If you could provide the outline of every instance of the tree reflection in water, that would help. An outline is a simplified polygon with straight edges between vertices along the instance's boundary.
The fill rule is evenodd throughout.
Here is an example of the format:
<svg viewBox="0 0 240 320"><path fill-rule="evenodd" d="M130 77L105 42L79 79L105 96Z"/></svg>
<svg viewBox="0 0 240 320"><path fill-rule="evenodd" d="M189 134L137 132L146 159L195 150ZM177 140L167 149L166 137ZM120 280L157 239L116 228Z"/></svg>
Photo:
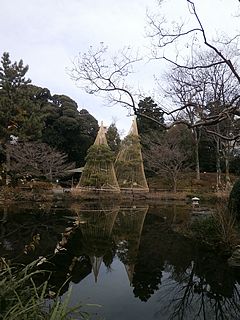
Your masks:
<svg viewBox="0 0 240 320"><path fill-rule="evenodd" d="M195 254L191 257L194 260L186 259L188 266L183 269L179 269L179 265L173 265L166 254L165 258L170 267L163 270L168 272L168 278L162 282L163 288L159 290L158 298L159 304L167 298L168 304L162 307L159 311L158 315L160 320L162 314L167 312L170 315L168 319L239 319L240 312L239 301L239 297L240 291L239 282L234 271L230 269L226 262L210 254L199 251L195 248Z"/></svg>
<svg viewBox="0 0 240 320"><path fill-rule="evenodd" d="M65 283L62 294L68 289L69 282L78 283L92 273L97 281L101 264L105 265L110 272L114 257L118 257L125 267L134 296L140 301L147 303L153 298L158 300L158 311L154 318L165 319L240 319L240 300L239 283L240 277L237 272L229 267L224 260L210 252L204 251L195 244L173 231L172 225L184 220L186 213L175 206L174 216L168 205L169 217L167 211L163 214L157 207L150 207L149 213L147 206L106 205L91 203L74 203L68 210L64 209L62 214L54 215L54 209L50 206L46 211L34 208L30 214L15 214L11 208L6 208L0 212L2 222L0 232L0 255L19 262L28 262L39 256L45 256L45 262L40 266L53 271L50 280L53 290L57 290ZM33 237L37 232L40 237L39 244L34 251L24 254L24 248L26 244L31 242ZM62 237L58 239L61 232ZM26 208L21 212L26 212Z"/></svg>

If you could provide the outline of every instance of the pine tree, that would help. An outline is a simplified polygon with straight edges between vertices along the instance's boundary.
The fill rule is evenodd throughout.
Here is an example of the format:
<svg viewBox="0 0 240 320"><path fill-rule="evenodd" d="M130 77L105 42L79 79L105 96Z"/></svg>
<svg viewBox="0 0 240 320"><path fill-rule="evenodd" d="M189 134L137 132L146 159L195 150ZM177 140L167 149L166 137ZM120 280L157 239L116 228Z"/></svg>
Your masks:
<svg viewBox="0 0 240 320"><path fill-rule="evenodd" d="M22 60L12 63L10 59L9 53L5 52L1 58L0 75L0 138L2 142L9 140L10 135L15 133L17 128L19 128L18 117L19 119L19 114L23 113L23 108L22 93L21 91L22 87L26 87L31 81L30 79L25 79L25 76L28 70L28 65L24 66Z"/></svg>
<svg viewBox="0 0 240 320"><path fill-rule="evenodd" d="M109 146L114 153L117 154L120 148L121 141L120 136L119 134L116 126L115 123L112 123L109 127L106 133L106 136L108 143Z"/></svg>

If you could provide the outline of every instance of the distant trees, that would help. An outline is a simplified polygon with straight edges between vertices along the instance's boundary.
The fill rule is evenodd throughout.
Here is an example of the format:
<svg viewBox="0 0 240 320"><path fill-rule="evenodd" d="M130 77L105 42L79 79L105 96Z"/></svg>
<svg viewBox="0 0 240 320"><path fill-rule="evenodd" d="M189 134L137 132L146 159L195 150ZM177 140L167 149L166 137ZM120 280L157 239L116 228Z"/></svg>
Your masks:
<svg viewBox="0 0 240 320"><path fill-rule="evenodd" d="M0 65L0 159L1 163L6 162L7 153L6 146L13 138L17 141L16 145L11 146L17 150L19 143L33 143L31 149L38 144L44 143L50 147L54 148L53 152L59 152L65 155L70 163L74 162L78 165L84 165L87 150L94 141L98 130L98 124L96 119L85 110L79 111L77 103L69 97L64 95L51 95L50 90L33 85L30 79L25 78L29 67L24 65L22 60L13 63L11 62L9 53L3 53ZM16 160L19 167L20 159ZM50 152L48 148L48 160Z"/></svg>
<svg viewBox="0 0 240 320"><path fill-rule="evenodd" d="M177 191L177 184L180 172L190 168L192 165L192 153L193 139L191 131L185 127L178 125L180 126L175 126L170 129L166 131L162 137L156 136L155 139L148 140L148 149L144 149L144 157L147 169L152 171L158 174L164 174L168 177L171 182L174 193Z"/></svg>
<svg viewBox="0 0 240 320"><path fill-rule="evenodd" d="M199 146L202 132L204 131L214 139L217 145L215 150L219 154L216 154L217 170L219 170L220 157L218 150L221 143L221 151L225 145L226 147L224 154L226 155L226 171L228 172L229 165L227 160L229 156L227 144L222 141L234 140L233 136L238 136L238 132L234 128L234 116L232 112L237 109L236 100L238 88L238 83L233 75L229 70L225 64L218 64L219 58L217 54L213 54L205 51L199 51L194 57L188 68L178 68L174 67L168 72L166 77L167 81L167 87L164 91L172 100L174 105L178 106L178 111L174 110L171 114L174 122L185 123L190 127L193 132L194 139L195 157L197 179L200 179ZM191 68L190 65L198 65L200 68ZM205 68L205 64L208 64L208 68ZM233 56L233 51L229 55Z"/></svg>
<svg viewBox="0 0 240 320"><path fill-rule="evenodd" d="M70 161L73 161L82 166L85 162L84 158L88 149L94 141L98 130L98 125L97 120L84 109L79 112L78 107L76 102L67 96L63 95L55 95L51 97L53 103L48 103L43 106L43 112L45 124L45 127L42 132L42 141L68 154Z"/></svg>
<svg viewBox="0 0 240 320"><path fill-rule="evenodd" d="M167 88L165 91L172 100L174 104L178 106L178 111L171 114L175 122L185 123L189 126L193 132L195 153L195 163L197 179L200 179L200 165L199 161L203 156L199 157L199 144L201 140L201 136L204 132L215 142L216 146L214 151L216 159L217 182L217 186L221 185L220 178L221 173L220 166L221 158L224 158L225 162L226 179L228 183L230 182L229 173L229 158L234 144L229 142L238 136L238 132L234 129L234 117L232 111L237 109L236 98L238 95L238 83L233 75L225 64L218 64L219 58L216 53L210 53L206 51L199 51L192 60L191 65L198 65L198 68L178 68L174 67L167 73ZM233 52L228 55L233 57ZM209 68L204 68L207 63ZM200 124L206 124L201 126Z"/></svg>

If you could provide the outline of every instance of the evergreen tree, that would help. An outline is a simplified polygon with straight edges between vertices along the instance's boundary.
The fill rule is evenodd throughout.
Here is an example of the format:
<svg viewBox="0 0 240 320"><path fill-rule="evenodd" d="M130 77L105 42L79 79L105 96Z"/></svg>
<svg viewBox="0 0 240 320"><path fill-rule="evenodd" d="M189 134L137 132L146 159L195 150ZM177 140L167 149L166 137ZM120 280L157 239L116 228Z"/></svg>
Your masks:
<svg viewBox="0 0 240 320"><path fill-rule="evenodd" d="M10 59L10 57L9 53L5 52L4 51L2 58L1 57L0 78L0 89L3 89L10 97L12 93L12 92L21 86L31 83L30 79L25 80L25 76L29 68L28 65L24 66L23 64L23 60L20 60L17 64L17 62L12 63Z"/></svg>
<svg viewBox="0 0 240 320"><path fill-rule="evenodd" d="M153 141L157 139L158 140L164 135L165 131L164 127L160 125L163 124L164 126L164 121L163 112L161 108L157 105L151 97L147 97L139 101L138 107L137 120L138 128L141 140L142 149L143 153L147 154L150 150L150 146L149 142ZM146 163L144 158L144 162L145 172L147 177L154 175L153 171L147 169ZM155 122L151 119L155 119L158 123Z"/></svg>
<svg viewBox="0 0 240 320"><path fill-rule="evenodd" d="M0 138L3 143L8 140L11 134L15 134L17 128L19 128L18 117L22 110L22 105L21 96L22 98L21 89L22 87L26 87L31 81L30 79L25 80L25 76L28 70L28 66L24 66L22 60L12 63L10 59L9 53L4 52L1 59L0 72Z"/></svg>
<svg viewBox="0 0 240 320"><path fill-rule="evenodd" d="M164 130L162 125L160 124L164 124L164 119L163 114L164 114L162 110L154 101L151 97L147 97L142 100L139 101L138 107L137 120L139 132L141 136L144 135L150 135L154 133L155 132L161 132ZM152 119L156 120L158 123L154 122Z"/></svg>
<svg viewBox="0 0 240 320"><path fill-rule="evenodd" d="M114 153L117 154L120 148L121 141L120 136L119 134L116 126L115 123L112 123L109 127L106 134L107 139L108 143L109 146Z"/></svg>
<svg viewBox="0 0 240 320"><path fill-rule="evenodd" d="M78 109L77 103L69 97L65 95L54 95L52 98L52 103L45 105L42 110L45 115L45 127L43 131L43 142L44 142L68 154L70 161L73 161L82 166L85 162L84 158L88 149L93 143L98 130L98 125L97 120L84 109L79 112Z"/></svg>

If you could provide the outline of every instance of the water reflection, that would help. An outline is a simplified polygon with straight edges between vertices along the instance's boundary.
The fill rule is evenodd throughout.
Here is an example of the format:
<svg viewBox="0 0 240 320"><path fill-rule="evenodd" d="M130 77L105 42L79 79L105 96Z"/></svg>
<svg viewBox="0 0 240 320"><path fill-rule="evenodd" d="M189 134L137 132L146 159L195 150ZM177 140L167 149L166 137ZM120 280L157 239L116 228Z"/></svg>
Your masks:
<svg viewBox="0 0 240 320"><path fill-rule="evenodd" d="M81 232L82 238L83 252L89 256L92 264L92 268L95 278L96 283L102 261L106 266L109 269L115 255L115 245L112 233L112 230L117 216L119 211L119 206L109 207L110 206L104 207L100 207L96 204L86 204L78 205L74 204L71 208L76 212L78 217L76 222L78 226L78 232Z"/></svg>
<svg viewBox="0 0 240 320"><path fill-rule="evenodd" d="M175 205L150 206L142 205L103 204L89 203L74 203L69 206L60 208L49 204L45 208L37 207L33 209L5 207L0 211L0 255L19 262L28 262L42 255L42 268L52 270L50 281L53 291L61 288L62 294L68 289L70 282L76 285L76 289L81 293L81 300L85 299L81 287L90 295L90 302L98 302L105 306L102 316L108 319L180 319L240 319L239 294L239 282L240 278L237 272L229 267L224 260L209 252L204 251L195 244L173 231L190 219L189 208ZM130 308L124 308L124 314L117 311L118 307L122 309L126 302L122 296L118 300L118 305L113 308L106 293L109 287L114 297L116 290L122 290L131 304ZM118 277L120 283L124 283L124 274L116 271L116 263L121 264L129 283L118 288L114 287L114 278ZM102 292L96 296L97 301L91 301L98 286ZM94 278L94 284L89 280ZM103 273L104 268L109 272Z"/></svg>
<svg viewBox="0 0 240 320"><path fill-rule="evenodd" d="M65 216L65 214L71 211L65 210L57 216L55 208L50 204L44 203L46 204L39 204L29 210L29 204L19 206L16 205L0 207L0 256L7 258L14 262L28 263L40 256L44 256L47 255L54 250L57 242L60 238L62 233L68 224L68 220Z"/></svg>
<svg viewBox="0 0 240 320"><path fill-rule="evenodd" d="M131 284L133 277L136 261L137 262L138 251L139 247L142 230L144 223L145 217L148 210L148 206L139 207L133 206L134 207L122 208L120 209L114 228L114 236L117 247L116 253L120 260L125 266L128 277Z"/></svg>

